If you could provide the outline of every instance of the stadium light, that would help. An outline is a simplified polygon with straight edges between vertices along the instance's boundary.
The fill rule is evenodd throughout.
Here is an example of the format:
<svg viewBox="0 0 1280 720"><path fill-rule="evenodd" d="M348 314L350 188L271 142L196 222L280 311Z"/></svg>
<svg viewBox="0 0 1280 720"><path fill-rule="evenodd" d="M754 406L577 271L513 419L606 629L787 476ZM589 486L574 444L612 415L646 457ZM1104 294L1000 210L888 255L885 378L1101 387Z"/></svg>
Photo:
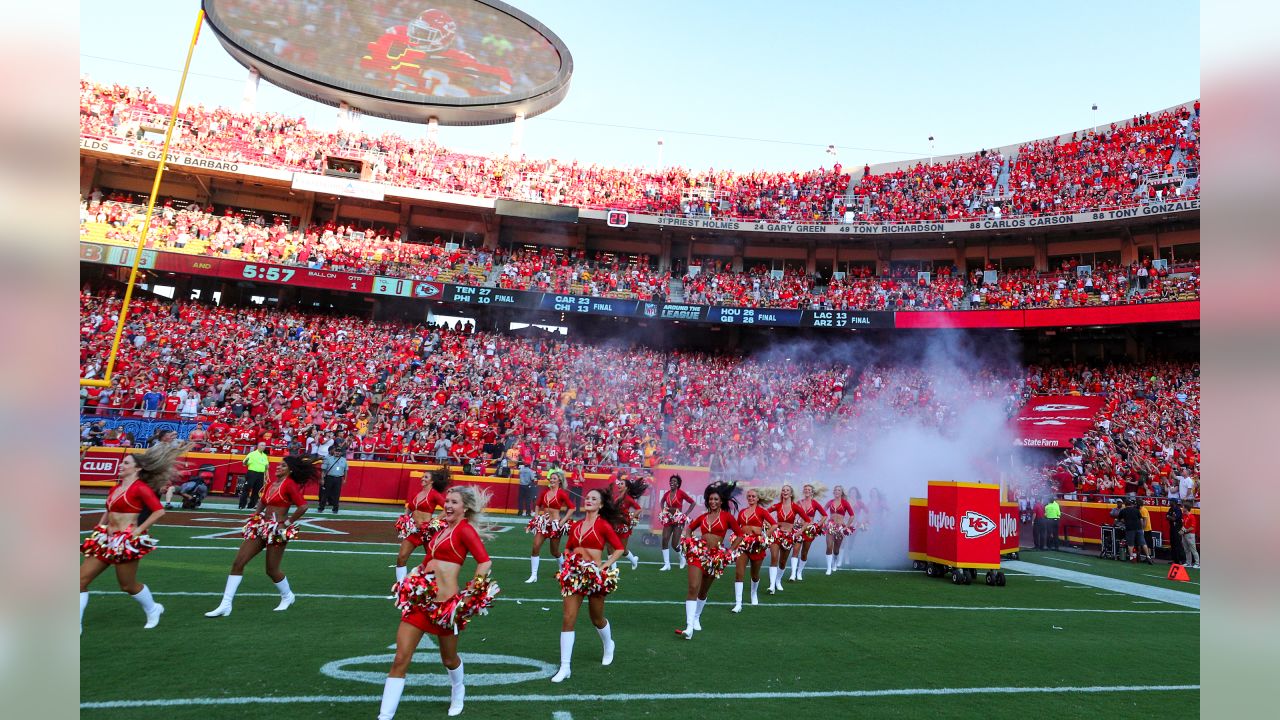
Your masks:
<svg viewBox="0 0 1280 720"><path fill-rule="evenodd" d="M932 134L928 138L930 145L930 154L929 163L931 166L933 162L934 150L935 147L934 142L935 138Z"/></svg>
<svg viewBox="0 0 1280 720"><path fill-rule="evenodd" d="M1093 115L1092 115L1094 130L1095 134L1097 131L1097 127L1096 114L1098 109L1098 105L1094 102L1092 105L1092 111Z"/></svg>

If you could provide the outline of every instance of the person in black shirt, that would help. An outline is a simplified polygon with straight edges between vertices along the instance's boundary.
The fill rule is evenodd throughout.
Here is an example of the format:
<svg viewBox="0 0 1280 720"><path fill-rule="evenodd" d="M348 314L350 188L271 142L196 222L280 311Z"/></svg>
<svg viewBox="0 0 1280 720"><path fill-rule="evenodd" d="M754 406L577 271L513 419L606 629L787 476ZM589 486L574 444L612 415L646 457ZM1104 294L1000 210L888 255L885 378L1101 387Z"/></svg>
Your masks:
<svg viewBox="0 0 1280 720"><path fill-rule="evenodd" d="M1145 547L1144 525L1142 520L1141 511L1138 506L1136 498L1128 495L1125 499L1123 506L1112 509L1109 513L1123 523L1125 536L1129 551L1130 561L1136 563L1138 559L1138 549Z"/></svg>
<svg viewBox="0 0 1280 720"><path fill-rule="evenodd" d="M1183 513L1180 501L1174 500L1170 504L1166 517L1169 528L1170 538L1171 561L1173 564L1186 565L1186 554L1181 542L1181 530L1183 526Z"/></svg>

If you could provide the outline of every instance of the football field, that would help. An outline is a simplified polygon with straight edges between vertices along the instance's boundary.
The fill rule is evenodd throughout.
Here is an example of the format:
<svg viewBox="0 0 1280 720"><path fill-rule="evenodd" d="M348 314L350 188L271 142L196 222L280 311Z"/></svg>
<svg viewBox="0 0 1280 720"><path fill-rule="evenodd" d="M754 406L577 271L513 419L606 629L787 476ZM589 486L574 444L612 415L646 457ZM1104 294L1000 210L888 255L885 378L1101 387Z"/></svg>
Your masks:
<svg viewBox="0 0 1280 720"><path fill-rule="evenodd" d="M467 674L466 718L653 718L716 712L745 717L948 717L1021 718L1051 709L1052 717L1153 716L1176 708L1192 713L1199 703L1199 609L1067 580L1010 572L1006 587L958 586L911 571L841 570L828 577L817 543L803 582L787 583L782 594L768 595L765 568L759 602L734 615L732 570L715 583L696 638L688 642L672 632L684 622L685 571L659 572L659 550L632 540L642 564L634 571L624 559L620 589L606 601L617 649L612 666L600 666L600 642L584 611L579 617L572 678L559 685L548 681L558 666L561 605L547 546L538 583L527 585L529 537L513 519L498 518L499 533L487 543L502 592L492 611L466 629L459 640ZM141 561L139 577L167 609L158 628L144 632L140 606L120 592L110 569L94 583L81 637L80 704L82 717L99 719L258 718L374 718L400 615L389 599L396 548L393 511L344 510L340 516L305 516L303 538L290 544L282 565L299 600L285 612L272 612L279 597L263 569L263 555L250 562L230 617L208 619L202 613L217 606L246 514L210 504L195 512L171 511L152 532L162 545ZM414 661L397 717L444 717L448 702L447 679L429 635ZM1163 566L1135 566L1062 553L1039 557L1024 552L1024 562L1168 588ZM101 496L82 497L82 531L91 527L102 510ZM1175 589L1198 594L1198 584Z"/></svg>

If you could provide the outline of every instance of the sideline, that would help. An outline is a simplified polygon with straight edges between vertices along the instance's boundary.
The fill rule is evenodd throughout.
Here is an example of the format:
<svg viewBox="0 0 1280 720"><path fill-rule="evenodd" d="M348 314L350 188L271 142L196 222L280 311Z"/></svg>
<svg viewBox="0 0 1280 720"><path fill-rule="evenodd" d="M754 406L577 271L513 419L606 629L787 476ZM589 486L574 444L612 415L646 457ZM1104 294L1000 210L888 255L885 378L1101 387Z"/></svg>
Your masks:
<svg viewBox="0 0 1280 720"><path fill-rule="evenodd" d="M1125 614L1149 615L1156 614L1183 615L1195 615L1199 613L1189 610L1157 610L1029 607L989 606L923 605L897 604L770 602L754 607L759 608L817 608L840 609L907 610L928 610L994 612L1031 612ZM390 604L388 595L368 594L295 593L296 597L302 599L349 600L375 600ZM610 598L609 605L652 605L683 606L684 600L663 600L617 599ZM223 592L203 591L153 591L153 595L159 597L223 597ZM561 598L521 598L499 595L494 601L536 604L559 605ZM255 597L279 598L279 594L272 592L239 592L236 598ZM119 596L120 591L90 591L90 595ZM734 603L727 601L708 601L706 605L730 607Z"/></svg>
<svg viewBox="0 0 1280 720"><path fill-rule="evenodd" d="M930 688L898 688L873 690L777 692L697 693L543 694L467 694L467 702L551 702L604 702L692 700L755 700L788 699L863 698L918 696L952 696L998 694L1029 694L1199 691L1200 684L1176 685L1078 686ZM379 703L382 695L314 695L306 696L214 697L81 702L80 710L157 707L321 703ZM400 702L448 702L450 698L443 696L403 696Z"/></svg>
<svg viewBox="0 0 1280 720"><path fill-rule="evenodd" d="M1201 606L1201 596L1190 593L1112 578L1061 568L1023 561L1004 561L1001 568L1018 571L1026 574L1067 581L1104 590L1168 603L1199 610Z"/></svg>

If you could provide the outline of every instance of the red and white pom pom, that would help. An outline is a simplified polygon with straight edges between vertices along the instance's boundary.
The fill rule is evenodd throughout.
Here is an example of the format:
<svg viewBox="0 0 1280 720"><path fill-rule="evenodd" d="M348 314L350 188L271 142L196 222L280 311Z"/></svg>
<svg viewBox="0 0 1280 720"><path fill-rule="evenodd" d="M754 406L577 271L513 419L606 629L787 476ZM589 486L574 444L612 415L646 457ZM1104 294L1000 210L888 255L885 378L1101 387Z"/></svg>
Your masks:
<svg viewBox="0 0 1280 720"><path fill-rule="evenodd" d="M823 526L816 523L811 523L803 526L800 530L801 537L803 542L811 542L819 536L823 534L824 530Z"/></svg>
<svg viewBox="0 0 1280 720"><path fill-rule="evenodd" d="M395 525L397 532L398 539L403 540L415 535L419 532L419 528L411 513L405 513L397 518Z"/></svg>
<svg viewBox="0 0 1280 720"><path fill-rule="evenodd" d="M392 589L393 601L402 614L406 614L418 607L429 611L435 603L435 599L438 589L433 573L420 573L415 570L403 579L393 584Z"/></svg>
<svg viewBox="0 0 1280 720"><path fill-rule="evenodd" d="M659 514L659 523L664 526L682 526L688 522L688 516L676 509L668 508L664 507Z"/></svg>
<svg viewBox="0 0 1280 720"><path fill-rule="evenodd" d="M766 550L769 545L769 540L763 535L747 535L743 537L738 549L741 553L750 556L759 554Z"/></svg>
<svg viewBox="0 0 1280 720"><path fill-rule="evenodd" d="M569 552L564 554L564 564L555 576L560 585L562 597L574 595L592 596L607 595L617 589L619 582L619 572L616 565L602 571L594 562L580 554Z"/></svg>
<svg viewBox="0 0 1280 720"><path fill-rule="evenodd" d="M158 541L146 533L134 538L132 526L118 532L110 532L104 525L97 525L81 545L81 553L87 557L94 557L111 564L127 563L140 559L158 546Z"/></svg>
<svg viewBox="0 0 1280 720"><path fill-rule="evenodd" d="M456 634L460 633L474 617L487 614L496 597L500 592L500 587L487 576L476 576L453 597L428 610L428 617L439 626L450 629Z"/></svg>

